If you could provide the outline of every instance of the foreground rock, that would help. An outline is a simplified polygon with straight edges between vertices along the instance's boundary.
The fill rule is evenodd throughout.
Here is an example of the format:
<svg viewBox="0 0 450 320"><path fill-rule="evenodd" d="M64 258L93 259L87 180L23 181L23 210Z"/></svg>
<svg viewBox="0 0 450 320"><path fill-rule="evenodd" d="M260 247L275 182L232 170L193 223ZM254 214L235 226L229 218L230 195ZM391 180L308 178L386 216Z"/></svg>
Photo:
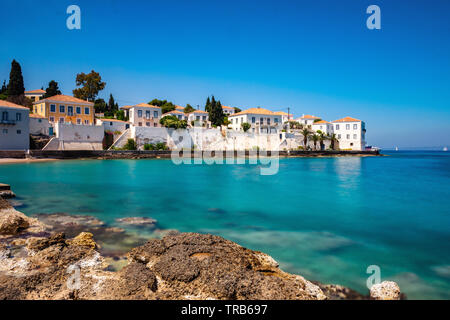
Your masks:
<svg viewBox="0 0 450 320"><path fill-rule="evenodd" d="M45 226L40 222L36 219L30 218L20 212L16 210L4 199L0 198L0 236L10 236L19 234L22 231L26 229L31 232L40 232L44 230Z"/></svg>
<svg viewBox="0 0 450 320"><path fill-rule="evenodd" d="M400 300L402 298L399 286L395 282L391 281L384 281L380 283L373 285L370 290L370 298L376 300Z"/></svg>

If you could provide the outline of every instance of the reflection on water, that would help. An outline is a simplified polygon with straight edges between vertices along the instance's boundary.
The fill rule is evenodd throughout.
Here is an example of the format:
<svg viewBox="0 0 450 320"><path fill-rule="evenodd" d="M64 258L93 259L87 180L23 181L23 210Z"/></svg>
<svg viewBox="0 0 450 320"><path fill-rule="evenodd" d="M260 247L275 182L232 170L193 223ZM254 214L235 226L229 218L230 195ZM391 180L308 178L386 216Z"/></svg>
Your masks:
<svg viewBox="0 0 450 320"><path fill-rule="evenodd" d="M374 264L380 266L383 279L395 279L410 298L450 298L450 285L446 270L450 263L450 256L442 253L450 252L450 211L445 199L450 198L450 176L442 172L450 167L450 156L396 154L391 157L300 158L280 159L280 172L272 176L261 176L257 165L175 165L169 160L137 160L73 161L7 165L0 166L0 182L10 183L24 205L23 210L26 214L61 212L96 216L110 227L119 227L116 218L139 216L155 218L160 229L175 229L185 232L209 232L224 236L252 249L264 251L271 255L289 272L297 272L311 279L329 283L338 283L365 292L366 266ZM152 236L141 229L133 231L144 237Z"/></svg>

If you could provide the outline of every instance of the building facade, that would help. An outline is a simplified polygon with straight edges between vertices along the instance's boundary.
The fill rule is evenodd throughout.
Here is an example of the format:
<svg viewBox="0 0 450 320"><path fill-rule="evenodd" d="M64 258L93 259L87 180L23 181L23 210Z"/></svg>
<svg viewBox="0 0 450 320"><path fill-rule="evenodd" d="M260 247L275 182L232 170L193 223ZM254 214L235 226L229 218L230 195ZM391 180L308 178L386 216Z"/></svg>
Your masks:
<svg viewBox="0 0 450 320"><path fill-rule="evenodd" d="M176 110L175 110L168 112L162 115L162 117L169 116L174 116L178 118L178 120L187 120L187 116L184 112Z"/></svg>
<svg viewBox="0 0 450 320"><path fill-rule="evenodd" d="M236 113L235 110L235 108L227 106L222 106L223 114L224 112L225 116L228 116Z"/></svg>
<svg viewBox="0 0 450 320"><path fill-rule="evenodd" d="M338 120L332 121L334 134L336 134L336 137L339 142L339 146L341 150L364 150L366 145L365 136L366 131L365 127L365 123L361 120L350 117L346 117Z"/></svg>
<svg viewBox="0 0 450 320"><path fill-rule="evenodd" d="M0 150L25 150L29 149L29 108L18 105L4 100L0 100Z"/></svg>
<svg viewBox="0 0 450 320"><path fill-rule="evenodd" d="M282 128L282 116L275 113L269 110L261 108L250 108L250 109L239 112L229 116L230 126L233 130L241 131L243 130L242 125L244 123L250 123L250 128L247 132L258 133L278 133Z"/></svg>
<svg viewBox="0 0 450 320"><path fill-rule="evenodd" d="M96 119L96 125L103 125L105 131L108 131L113 133L118 132L122 133L126 130L130 128L130 124L129 122L116 119Z"/></svg>
<svg viewBox="0 0 450 320"><path fill-rule="evenodd" d="M188 116L188 124L193 125L193 123L196 124L198 124L202 126L207 126L209 121L209 113L205 111L201 110L196 110L189 113L188 112L187 118Z"/></svg>
<svg viewBox="0 0 450 320"><path fill-rule="evenodd" d="M78 125L94 125L94 103L66 95L56 95L33 103L33 113L48 119L50 123L70 123Z"/></svg>
<svg viewBox="0 0 450 320"><path fill-rule="evenodd" d="M285 123L289 121L293 120L293 114L289 114L285 112L281 111L277 111L279 112L274 112L274 114L279 115L281 116L282 122L283 123Z"/></svg>
<svg viewBox="0 0 450 320"><path fill-rule="evenodd" d="M131 106L125 106L121 108L125 111L125 115L128 117L129 121L133 126L137 126L142 127L140 126L153 127L161 127L159 122L162 115L161 108L157 106L150 105L145 103L142 103L137 105Z"/></svg>
<svg viewBox="0 0 450 320"><path fill-rule="evenodd" d="M25 97L26 97L33 101L34 102L41 100L44 95L46 92L47 91L40 89L36 89L38 90L34 90L26 91L24 93Z"/></svg>
<svg viewBox="0 0 450 320"><path fill-rule="evenodd" d="M329 135L333 134L334 130L334 128L333 124L329 122L324 120L319 120L321 121L314 122L312 125L312 130L317 131L315 132L320 131L328 135Z"/></svg>
<svg viewBox="0 0 450 320"><path fill-rule="evenodd" d="M54 134L54 129L47 118L44 117L36 114L31 113L30 115L29 113L29 133L33 135L41 135L50 136Z"/></svg>
<svg viewBox="0 0 450 320"><path fill-rule="evenodd" d="M315 122L313 121L317 121L321 120L321 118L311 115L302 115L302 117L296 119L295 121L299 122L301 124L309 126L313 126L311 125Z"/></svg>

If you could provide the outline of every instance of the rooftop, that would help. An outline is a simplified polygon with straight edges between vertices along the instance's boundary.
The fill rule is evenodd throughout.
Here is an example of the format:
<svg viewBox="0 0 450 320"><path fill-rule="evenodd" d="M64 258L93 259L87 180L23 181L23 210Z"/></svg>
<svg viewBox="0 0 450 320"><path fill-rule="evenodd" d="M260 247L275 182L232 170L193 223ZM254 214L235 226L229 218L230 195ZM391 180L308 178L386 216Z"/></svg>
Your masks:
<svg viewBox="0 0 450 320"><path fill-rule="evenodd" d="M41 89L38 89L34 90L26 91L23 93L28 94L45 94L46 92L46 91Z"/></svg>
<svg viewBox="0 0 450 320"><path fill-rule="evenodd" d="M19 105L15 104L5 100L0 100L0 107L15 109L18 109L29 110L29 108Z"/></svg>
<svg viewBox="0 0 450 320"><path fill-rule="evenodd" d="M232 107L226 106L222 106L222 109L235 109Z"/></svg>
<svg viewBox="0 0 450 320"><path fill-rule="evenodd" d="M314 125L319 124L330 124L330 122L323 120L319 121L313 123Z"/></svg>
<svg viewBox="0 0 450 320"><path fill-rule="evenodd" d="M346 116L348 117L344 117L344 118L333 121L332 121L333 123L338 122L361 122L361 120L354 118L350 117Z"/></svg>
<svg viewBox="0 0 450 320"><path fill-rule="evenodd" d="M300 118L303 119L319 119L321 118L311 115L304 115Z"/></svg>
<svg viewBox="0 0 450 320"><path fill-rule="evenodd" d="M33 104L37 104L41 103L45 101L57 102L61 102L68 103L66 102L77 103L81 103L86 104L93 105L95 104L86 100L79 99L72 96L64 95L60 94L62 95L57 95L49 97L45 99L40 100L33 103Z"/></svg>
<svg viewBox="0 0 450 320"><path fill-rule="evenodd" d="M277 115L277 114L269 110L262 108L256 107L258 108L250 108L234 114L232 115L229 117L236 116L247 114L251 114L268 115Z"/></svg>

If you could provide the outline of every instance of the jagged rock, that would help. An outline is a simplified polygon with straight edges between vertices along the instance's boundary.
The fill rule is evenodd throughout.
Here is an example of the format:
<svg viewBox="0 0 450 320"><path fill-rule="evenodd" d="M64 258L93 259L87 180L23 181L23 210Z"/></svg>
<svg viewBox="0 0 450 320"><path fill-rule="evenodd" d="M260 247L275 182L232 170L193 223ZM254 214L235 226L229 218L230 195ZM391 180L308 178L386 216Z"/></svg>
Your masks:
<svg viewBox="0 0 450 320"><path fill-rule="evenodd" d="M153 219L146 217L127 217L125 218L120 218L115 220L118 222L127 225L144 226L155 225L157 221L154 219Z"/></svg>
<svg viewBox="0 0 450 320"><path fill-rule="evenodd" d="M16 235L26 229L30 232L42 232L47 227L36 219L30 218L24 214L16 210L11 206L7 200L0 198L0 235L7 236Z"/></svg>
<svg viewBox="0 0 450 320"><path fill-rule="evenodd" d="M72 239L66 241L66 243L70 246L85 246L94 249L98 246L97 245L93 239L93 233L83 232L79 234L79 235Z"/></svg>
<svg viewBox="0 0 450 320"><path fill-rule="evenodd" d="M39 251L56 244L65 244L66 239L65 238L65 234L63 233L57 233L52 235L48 238L35 238L35 237L27 239L27 248L31 250Z"/></svg>
<svg viewBox="0 0 450 320"><path fill-rule="evenodd" d="M399 286L395 282L391 281L384 281L380 283L373 285L370 289L370 298L374 300L400 300L401 296L401 294Z"/></svg>
<svg viewBox="0 0 450 320"><path fill-rule="evenodd" d="M320 287L329 300L366 300L370 297L363 295L356 291L340 285L322 284L317 282L313 282Z"/></svg>

